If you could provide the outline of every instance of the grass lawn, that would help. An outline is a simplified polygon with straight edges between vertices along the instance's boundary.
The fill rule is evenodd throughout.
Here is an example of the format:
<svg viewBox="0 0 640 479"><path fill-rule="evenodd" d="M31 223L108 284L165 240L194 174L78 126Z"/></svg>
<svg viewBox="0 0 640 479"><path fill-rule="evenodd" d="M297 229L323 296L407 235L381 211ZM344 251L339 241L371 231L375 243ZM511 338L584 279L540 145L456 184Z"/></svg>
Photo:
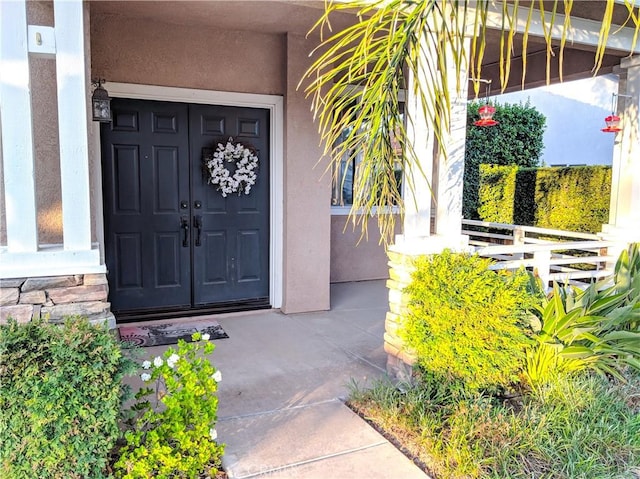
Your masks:
<svg viewBox="0 0 640 479"><path fill-rule="evenodd" d="M572 478L598 479L612 478L640 478L640 375L629 375L627 384L587 373L575 376L562 378L522 397L506 400L475 393L450 391L447 385L424 381L410 387L397 388L389 382L379 382L370 390L353 389L349 404L356 411L380 429L434 478Z"/></svg>

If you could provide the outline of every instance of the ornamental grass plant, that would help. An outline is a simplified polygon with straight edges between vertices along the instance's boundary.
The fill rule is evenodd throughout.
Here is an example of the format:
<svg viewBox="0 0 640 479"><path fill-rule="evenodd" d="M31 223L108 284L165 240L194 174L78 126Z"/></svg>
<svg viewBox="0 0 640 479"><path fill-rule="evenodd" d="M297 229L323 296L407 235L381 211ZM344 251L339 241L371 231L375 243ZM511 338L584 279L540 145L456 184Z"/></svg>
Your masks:
<svg viewBox="0 0 640 479"><path fill-rule="evenodd" d="M354 409L384 430L391 439L422 465L431 477L438 479L467 479L471 478L512 479L546 478L561 479L634 479L640 467L640 376L627 371L624 382L608 379L591 373L562 377L515 404L478 392L450 391L445 383L427 380L400 388L388 381L380 381L367 390L352 388L350 404Z"/></svg>

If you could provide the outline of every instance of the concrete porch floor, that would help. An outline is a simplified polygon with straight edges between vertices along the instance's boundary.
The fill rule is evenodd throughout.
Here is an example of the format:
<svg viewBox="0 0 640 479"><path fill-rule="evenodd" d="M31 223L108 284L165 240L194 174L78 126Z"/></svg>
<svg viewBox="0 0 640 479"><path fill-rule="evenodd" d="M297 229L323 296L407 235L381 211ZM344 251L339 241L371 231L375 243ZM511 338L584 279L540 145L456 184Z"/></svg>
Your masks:
<svg viewBox="0 0 640 479"><path fill-rule="evenodd" d="M384 280L331 285L331 311L285 315L277 311L262 311L215 316L230 338L215 341L216 349L213 354L213 362L222 372L223 379L219 387L219 421L217 427L219 441L226 443L223 465L230 478L246 479L256 477L309 479L322 478L400 478L407 479L428 477L341 401L349 395L349 383L354 381L363 386L385 374L386 354L383 350L384 321L388 295ZM164 348L147 348L144 354L152 357L162 352Z"/></svg>

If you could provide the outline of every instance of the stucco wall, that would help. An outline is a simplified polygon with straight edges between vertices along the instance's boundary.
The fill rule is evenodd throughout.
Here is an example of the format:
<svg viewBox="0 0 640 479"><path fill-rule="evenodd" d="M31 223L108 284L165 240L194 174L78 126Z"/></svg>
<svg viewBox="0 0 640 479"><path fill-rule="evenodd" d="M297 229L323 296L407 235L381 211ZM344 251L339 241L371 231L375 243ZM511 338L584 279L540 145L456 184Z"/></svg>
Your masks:
<svg viewBox="0 0 640 479"><path fill-rule="evenodd" d="M263 94L284 94L285 48L283 35L228 31L218 29L165 23L138 18L93 14L91 20L92 74L113 82L117 82Z"/></svg>
<svg viewBox="0 0 640 479"><path fill-rule="evenodd" d="M331 220L331 271L330 278L331 282L338 282L357 281L388 278L389 272L388 259L384 245L380 244L380 235L376 217L368 218L368 236L362 237L360 225L354 226L348 215L332 215ZM396 217L396 232L400 231L400 220Z"/></svg>
<svg viewBox="0 0 640 479"><path fill-rule="evenodd" d="M35 160L35 178L38 231L38 244L51 244L62 243L62 210L60 188L60 171L57 114L56 64L54 59L36 57L30 54L30 77L32 97L33 129ZM48 1L41 2L27 2L27 18L29 24L54 26L53 2Z"/></svg>

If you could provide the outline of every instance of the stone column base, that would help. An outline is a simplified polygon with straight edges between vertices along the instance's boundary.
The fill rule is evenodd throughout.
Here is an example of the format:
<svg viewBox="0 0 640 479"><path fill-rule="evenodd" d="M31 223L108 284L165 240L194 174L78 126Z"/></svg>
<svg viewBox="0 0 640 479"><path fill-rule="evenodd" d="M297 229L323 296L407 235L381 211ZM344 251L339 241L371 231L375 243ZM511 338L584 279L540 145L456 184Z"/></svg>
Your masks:
<svg viewBox="0 0 640 479"><path fill-rule="evenodd" d="M65 317L76 315L87 317L92 324L106 324L109 329L116 329L115 316L110 311L110 304L107 300L108 292L108 286L106 274L85 274L60 276L4 279L0 280L0 324L12 318L21 323L28 322L34 319L45 318L53 322L61 322Z"/></svg>

